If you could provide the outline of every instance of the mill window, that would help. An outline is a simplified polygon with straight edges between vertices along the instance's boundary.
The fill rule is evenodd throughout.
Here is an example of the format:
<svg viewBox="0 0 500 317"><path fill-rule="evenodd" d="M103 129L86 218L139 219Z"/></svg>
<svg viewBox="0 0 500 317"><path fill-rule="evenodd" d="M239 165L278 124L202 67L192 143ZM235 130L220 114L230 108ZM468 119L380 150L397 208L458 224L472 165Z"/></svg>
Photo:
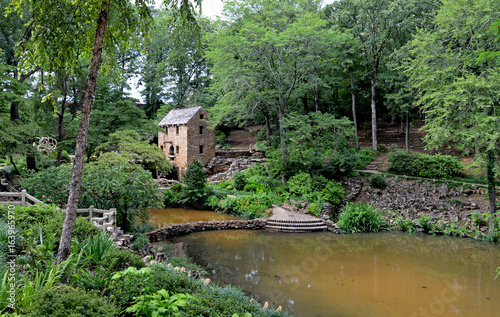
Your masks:
<svg viewBox="0 0 500 317"><path fill-rule="evenodd" d="M179 126L176 126L176 133L178 136L179 132Z"/></svg>
<svg viewBox="0 0 500 317"><path fill-rule="evenodd" d="M180 148L179 146L176 146L176 153L179 154Z"/></svg>
<svg viewBox="0 0 500 317"><path fill-rule="evenodd" d="M203 149L204 151L203 145L200 145L199 148L199 154L203 154Z"/></svg>
<svg viewBox="0 0 500 317"><path fill-rule="evenodd" d="M199 134L203 134L204 130L204 127L203 126L199 126Z"/></svg>

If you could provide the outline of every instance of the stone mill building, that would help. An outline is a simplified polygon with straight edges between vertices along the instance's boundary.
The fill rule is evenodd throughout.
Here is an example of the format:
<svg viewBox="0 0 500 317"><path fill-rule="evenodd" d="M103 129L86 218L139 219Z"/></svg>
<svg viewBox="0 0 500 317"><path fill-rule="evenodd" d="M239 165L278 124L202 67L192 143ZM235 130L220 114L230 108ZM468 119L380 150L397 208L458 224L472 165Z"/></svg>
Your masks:
<svg viewBox="0 0 500 317"><path fill-rule="evenodd" d="M203 107L193 107L182 109L172 109L158 125L164 131L160 131L158 135L158 145L165 154L167 158L174 166L180 178L187 168L187 164L191 164L195 158L206 166L215 155L215 130L208 126L208 114Z"/></svg>

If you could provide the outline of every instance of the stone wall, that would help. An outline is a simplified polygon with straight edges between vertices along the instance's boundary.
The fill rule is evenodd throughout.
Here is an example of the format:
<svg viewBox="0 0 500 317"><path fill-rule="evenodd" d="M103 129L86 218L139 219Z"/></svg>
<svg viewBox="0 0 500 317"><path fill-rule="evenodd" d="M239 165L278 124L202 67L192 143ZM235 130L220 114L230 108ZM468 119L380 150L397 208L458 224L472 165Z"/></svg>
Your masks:
<svg viewBox="0 0 500 317"><path fill-rule="evenodd" d="M248 230L264 230L266 223L266 219L255 219L251 220L233 220L211 221L202 222L202 221L180 224L176 224L152 231L146 234L149 238L150 242L156 242L161 241L183 235L202 231L225 230L233 230L237 229Z"/></svg>
<svg viewBox="0 0 500 317"><path fill-rule="evenodd" d="M207 169L210 176L206 179L210 182L218 182L224 179L230 179L234 173L240 172L245 170L254 165L258 163L265 163L266 159L262 158L258 158L244 157L233 158L221 157L217 156L212 159L207 165Z"/></svg>

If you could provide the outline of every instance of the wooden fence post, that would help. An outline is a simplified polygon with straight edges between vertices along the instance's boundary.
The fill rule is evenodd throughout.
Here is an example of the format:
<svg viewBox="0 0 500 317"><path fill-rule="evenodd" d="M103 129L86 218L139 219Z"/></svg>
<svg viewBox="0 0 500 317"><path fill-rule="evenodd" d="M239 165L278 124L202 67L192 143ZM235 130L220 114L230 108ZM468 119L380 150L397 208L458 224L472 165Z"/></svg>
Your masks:
<svg viewBox="0 0 500 317"><path fill-rule="evenodd" d="M26 191L24 188L21 193L21 206L26 206Z"/></svg>
<svg viewBox="0 0 500 317"><path fill-rule="evenodd" d="M92 221L93 213L94 206L92 204L89 208L89 221Z"/></svg>

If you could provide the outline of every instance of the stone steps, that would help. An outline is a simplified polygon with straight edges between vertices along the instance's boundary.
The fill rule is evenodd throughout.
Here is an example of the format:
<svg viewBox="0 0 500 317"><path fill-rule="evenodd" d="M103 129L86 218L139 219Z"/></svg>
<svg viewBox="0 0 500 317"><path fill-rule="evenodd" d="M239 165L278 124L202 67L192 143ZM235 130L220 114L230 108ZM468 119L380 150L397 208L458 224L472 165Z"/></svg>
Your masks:
<svg viewBox="0 0 500 317"><path fill-rule="evenodd" d="M265 229L270 231L293 232L302 232L323 231L327 230L326 225L319 219L303 220L295 220L273 219L268 219L266 225Z"/></svg>

